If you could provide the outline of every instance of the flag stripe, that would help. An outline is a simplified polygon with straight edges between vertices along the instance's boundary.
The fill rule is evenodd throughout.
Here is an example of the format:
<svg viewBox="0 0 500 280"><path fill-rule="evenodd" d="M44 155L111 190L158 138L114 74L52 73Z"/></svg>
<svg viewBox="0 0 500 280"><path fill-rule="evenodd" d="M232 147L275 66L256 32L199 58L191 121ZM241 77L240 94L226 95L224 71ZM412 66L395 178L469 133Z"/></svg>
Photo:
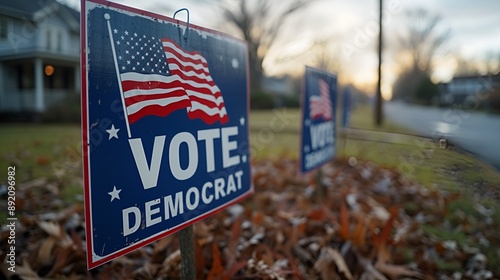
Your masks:
<svg viewBox="0 0 500 280"><path fill-rule="evenodd" d="M190 102L189 101L189 99L184 96L182 97L178 97L174 96L176 97L170 97L159 99L151 100L147 100L139 102L138 102L127 107L128 114L133 114L141 110L145 107L152 105L167 106L171 104L177 103L182 104L187 104L187 106L191 106L190 103L184 103L186 101Z"/></svg>
<svg viewBox="0 0 500 280"><path fill-rule="evenodd" d="M204 79L204 80L212 82L213 81L210 75L204 71L202 70L196 70L190 69L188 72L187 69L184 69L183 71L185 76L192 77L196 77L200 79ZM181 70L180 66L177 64L172 63L168 65L173 75L174 74L178 74Z"/></svg>
<svg viewBox="0 0 500 280"><path fill-rule="evenodd" d="M208 64L205 58L198 53L196 52L186 52L173 41L168 39L164 39L162 40L163 48L168 50L168 52L171 52L184 61L189 62L189 61L195 64L195 65L200 64L204 66L206 68L208 68Z"/></svg>
<svg viewBox="0 0 500 280"><path fill-rule="evenodd" d="M213 102L215 105L220 106L221 103L224 103L224 101L222 97L222 95L209 95L200 93L196 91L188 90L186 90L187 95L191 98L193 97L201 99L204 99L210 102Z"/></svg>
<svg viewBox="0 0 500 280"><path fill-rule="evenodd" d="M121 75L122 79L123 91L125 92L131 89L148 89L154 87L164 88L168 88L181 86L186 86L192 90L201 92L210 95L216 95L217 97L221 94L217 86L211 86L204 83L199 83L195 81L189 80L185 80L181 77L177 75L166 76L151 74L125 73ZM153 84L156 82L158 84Z"/></svg>
<svg viewBox="0 0 500 280"><path fill-rule="evenodd" d="M147 94L137 95L132 97L126 98L125 97L125 102L127 106L130 106L137 103L144 101L159 99L174 98L182 98L187 100L191 100L190 99L185 93L182 89L171 92L165 93Z"/></svg>
<svg viewBox="0 0 500 280"><path fill-rule="evenodd" d="M173 112L180 109L185 109L186 107L186 103L190 103L189 100L184 101L186 102L182 102L172 103L167 106L163 106L155 104L149 105L142 108L136 112L128 115L129 121L132 124L142 118L149 115L153 115L161 117L163 117L167 116Z"/></svg>
<svg viewBox="0 0 500 280"><path fill-rule="evenodd" d="M222 102L217 106L213 106L213 102L207 101L206 99L195 97L197 96L191 96L188 98L192 101L190 102L196 102L204 105L208 107L206 108L211 108L221 110L225 108L225 104Z"/></svg>
<svg viewBox="0 0 500 280"><path fill-rule="evenodd" d="M201 110L205 112L206 114L210 116L214 116L217 115L222 116L226 114L226 109L223 107L222 109L216 108L212 108L205 105L199 102L195 101L191 101L192 106L191 107L189 111L189 112L193 112L197 110Z"/></svg>
<svg viewBox="0 0 500 280"><path fill-rule="evenodd" d="M133 98L143 96L154 96L158 94L162 94L171 93L179 91L182 92L184 91L182 87L175 87L166 89L162 88L142 89L132 89L125 92L124 95L125 98Z"/></svg>
<svg viewBox="0 0 500 280"><path fill-rule="evenodd" d="M208 68L201 64L197 64L192 62L193 61L185 61L180 58L173 53L171 53L169 49L166 48L164 49L166 57L170 64L170 65L174 64L178 66L183 71L192 71L196 72L200 74L204 74L208 76L210 74L208 70Z"/></svg>
<svg viewBox="0 0 500 280"><path fill-rule="evenodd" d="M226 123L230 120L229 119L226 113L221 117L218 115L211 116L206 114L207 113L202 110L194 110L196 111L192 111L188 112L188 117L191 119L202 119L208 124L212 124L216 122L216 121L220 121L222 125Z"/></svg>

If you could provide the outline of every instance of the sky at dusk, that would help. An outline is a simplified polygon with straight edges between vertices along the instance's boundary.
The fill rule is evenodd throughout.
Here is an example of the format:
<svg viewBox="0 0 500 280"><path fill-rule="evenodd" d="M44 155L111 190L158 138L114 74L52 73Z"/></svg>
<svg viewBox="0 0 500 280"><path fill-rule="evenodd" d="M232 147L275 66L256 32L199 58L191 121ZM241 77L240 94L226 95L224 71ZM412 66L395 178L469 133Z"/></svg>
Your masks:
<svg viewBox="0 0 500 280"><path fill-rule="evenodd" d="M340 68L339 75L344 82L351 83L369 92L374 92L377 76L377 54L376 50L377 40L378 0L347 1L343 0L315 0L314 2L288 19L280 36L264 61L264 68L267 75L281 75L285 74L302 75L305 64L313 66L318 55L307 53L312 51L315 42L324 41L328 42L330 55L339 61ZM462 0L422 0L418 1L400 0L384 0L384 32L385 48L383 58L383 92L389 97L392 84L404 63L397 54L399 38L405 34L405 28L408 21L407 12L420 8L428 10L431 15L438 15L443 19L439 25L440 30L450 30L450 37L436 55L432 77L435 82L450 80L457 68L456 57L466 60L478 61L481 67L487 61L500 61L500 2L496 0L480 0L476 1ZM177 1L155 0L142 1L130 0L115 0L114 2L164 15L171 16L176 9L187 7L190 11L190 23L233 34L237 38L242 36L221 21L215 0L191 0ZM80 0L60 0L79 10ZM185 14L180 14L178 19L185 20Z"/></svg>

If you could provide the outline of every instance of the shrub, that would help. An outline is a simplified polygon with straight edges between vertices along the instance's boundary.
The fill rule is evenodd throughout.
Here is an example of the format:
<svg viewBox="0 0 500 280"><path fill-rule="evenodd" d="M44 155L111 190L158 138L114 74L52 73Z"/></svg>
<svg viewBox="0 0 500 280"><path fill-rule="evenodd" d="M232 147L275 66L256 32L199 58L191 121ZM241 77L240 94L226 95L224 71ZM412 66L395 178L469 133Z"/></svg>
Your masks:
<svg viewBox="0 0 500 280"><path fill-rule="evenodd" d="M274 106L274 100L273 96L267 93L259 91L251 93L250 100L250 108L253 109L272 109Z"/></svg>
<svg viewBox="0 0 500 280"><path fill-rule="evenodd" d="M61 123L80 123L81 119L81 114L80 95L73 92L71 92L62 100L54 104L47 108L45 112L41 116L42 122Z"/></svg>

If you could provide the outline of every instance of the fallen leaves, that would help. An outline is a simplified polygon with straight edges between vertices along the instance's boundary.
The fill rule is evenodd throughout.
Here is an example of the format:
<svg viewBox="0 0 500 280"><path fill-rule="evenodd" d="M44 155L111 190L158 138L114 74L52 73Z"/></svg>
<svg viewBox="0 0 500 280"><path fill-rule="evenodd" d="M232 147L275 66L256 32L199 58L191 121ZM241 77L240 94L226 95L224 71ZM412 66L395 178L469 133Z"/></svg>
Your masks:
<svg viewBox="0 0 500 280"><path fill-rule="evenodd" d="M395 170L382 168L371 163L351 163L341 160L324 166L320 175L297 176L297 163L293 160L283 158L273 161L253 161L253 175L256 194L242 203L231 207L195 224L194 230L197 279L427 279L498 279L500 275L494 273L486 255L480 251L485 246L499 246L499 221L495 221L495 214L491 208L478 204L472 207L475 217L455 209L450 219L450 203L458 199L457 195L421 186L405 179ZM59 190L65 186L47 179L38 179L19 184L18 195L21 205L16 244L18 259L16 274L21 279L178 279L180 275L180 251L177 236L171 235L90 271L86 271L85 229L82 204L68 204L61 199ZM7 230L2 227L0 258L5 258L8 246L6 242ZM435 237L443 233L454 233L458 238L443 241ZM3 263L1 268L3 275L12 276ZM442 263L455 265L446 268ZM466 243L459 238L468 238Z"/></svg>

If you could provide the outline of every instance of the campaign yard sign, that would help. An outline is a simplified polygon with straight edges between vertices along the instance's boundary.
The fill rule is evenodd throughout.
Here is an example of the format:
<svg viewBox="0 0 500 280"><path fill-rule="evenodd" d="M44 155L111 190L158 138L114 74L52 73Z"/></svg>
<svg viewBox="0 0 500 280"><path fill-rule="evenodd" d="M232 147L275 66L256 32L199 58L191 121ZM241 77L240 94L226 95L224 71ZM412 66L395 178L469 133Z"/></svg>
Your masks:
<svg viewBox="0 0 500 280"><path fill-rule="evenodd" d="M306 173L319 167L325 163L333 159L335 155L335 121L337 86L337 76L314 68L306 67L303 87L301 107L302 112L301 129L300 161L300 172Z"/></svg>
<svg viewBox="0 0 500 280"><path fill-rule="evenodd" d="M247 49L245 43L220 33L185 23L166 17L101 0L82 1L82 124L86 230L89 268L95 267L179 230L252 194L248 129L249 95Z"/></svg>

